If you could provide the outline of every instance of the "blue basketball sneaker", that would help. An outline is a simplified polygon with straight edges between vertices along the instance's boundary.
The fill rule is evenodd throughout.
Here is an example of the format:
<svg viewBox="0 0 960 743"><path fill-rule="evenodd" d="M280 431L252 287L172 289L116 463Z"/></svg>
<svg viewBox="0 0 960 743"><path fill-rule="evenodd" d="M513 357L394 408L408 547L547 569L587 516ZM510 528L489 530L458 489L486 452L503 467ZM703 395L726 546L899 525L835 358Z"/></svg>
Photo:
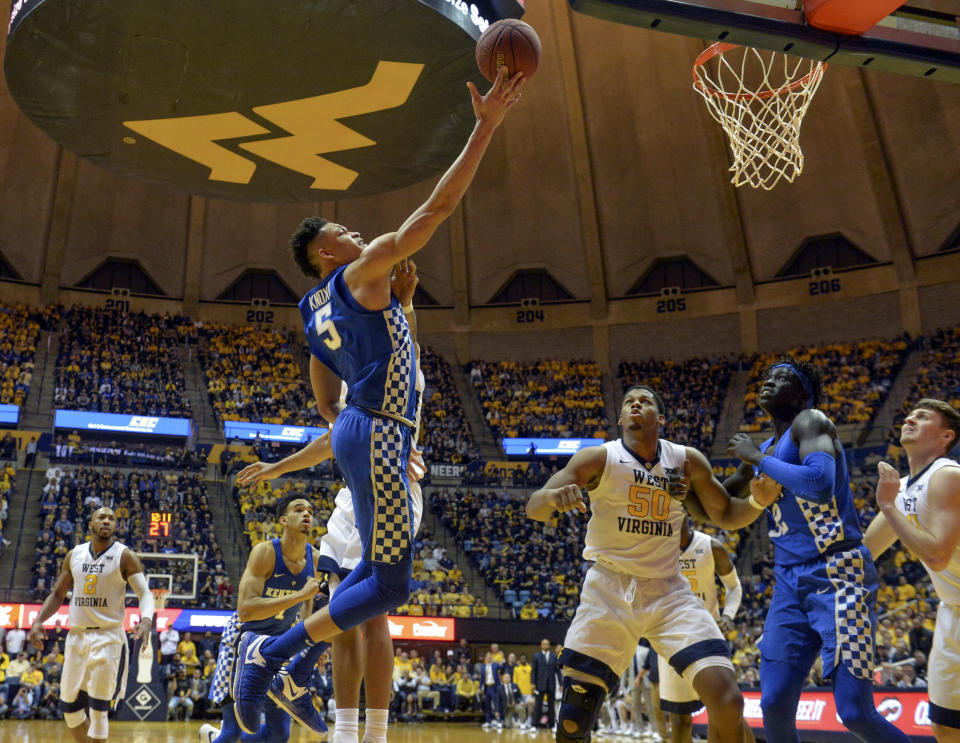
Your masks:
<svg viewBox="0 0 960 743"><path fill-rule="evenodd" d="M236 665L231 693L235 702L234 709L236 720L242 731L252 735L259 732L263 702L266 698L266 693L281 663L264 658L260 651L260 647L270 636L257 634L253 632L245 632L238 646Z"/></svg>
<svg viewBox="0 0 960 743"><path fill-rule="evenodd" d="M315 706L311 695L307 688L296 685L287 670L281 670L275 676L266 694L295 721L319 736L325 735L328 728Z"/></svg>

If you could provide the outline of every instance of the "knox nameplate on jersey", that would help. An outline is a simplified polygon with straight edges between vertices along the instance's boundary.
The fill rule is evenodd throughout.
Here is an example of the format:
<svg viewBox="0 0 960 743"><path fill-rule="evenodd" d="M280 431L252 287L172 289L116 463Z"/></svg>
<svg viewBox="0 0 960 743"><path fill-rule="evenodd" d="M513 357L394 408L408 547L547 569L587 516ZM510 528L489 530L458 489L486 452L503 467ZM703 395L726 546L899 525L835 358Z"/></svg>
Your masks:
<svg viewBox="0 0 960 743"><path fill-rule="evenodd" d="M203 196L246 201L318 201L365 196L401 188L444 171L458 155L475 123L466 81L483 84L474 59L475 42L490 22L524 14L523 0L212 0L200 3L183 0L132 0L122 3L105 0L13 0L4 66L8 87L21 109L36 125L65 148L109 170Z"/></svg>

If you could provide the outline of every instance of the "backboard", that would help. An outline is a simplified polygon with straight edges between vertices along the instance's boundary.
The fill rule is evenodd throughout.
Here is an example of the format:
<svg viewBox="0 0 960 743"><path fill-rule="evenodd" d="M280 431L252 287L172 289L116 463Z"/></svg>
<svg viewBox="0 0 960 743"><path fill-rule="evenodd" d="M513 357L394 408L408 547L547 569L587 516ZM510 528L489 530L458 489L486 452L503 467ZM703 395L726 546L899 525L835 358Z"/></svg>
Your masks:
<svg viewBox="0 0 960 743"><path fill-rule="evenodd" d="M584 0L570 0L571 7L578 12L619 23L671 33L780 52L836 64L874 69L960 84L960 3L953 0L911 0L862 34L856 35L820 30L807 23L802 0Z"/></svg>

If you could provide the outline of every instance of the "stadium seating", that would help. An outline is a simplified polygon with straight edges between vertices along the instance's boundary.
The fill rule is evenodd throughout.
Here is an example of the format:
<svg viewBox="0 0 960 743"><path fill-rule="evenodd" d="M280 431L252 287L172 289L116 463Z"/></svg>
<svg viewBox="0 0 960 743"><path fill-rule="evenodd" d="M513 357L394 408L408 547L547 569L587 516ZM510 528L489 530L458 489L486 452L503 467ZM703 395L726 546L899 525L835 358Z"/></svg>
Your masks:
<svg viewBox="0 0 960 743"><path fill-rule="evenodd" d="M508 361L495 362L473 361L467 367L471 383L481 405L486 421L495 437L602 437L606 435L607 425L601 371L593 361L549 360L530 364Z"/></svg>
<svg viewBox="0 0 960 743"><path fill-rule="evenodd" d="M423 402L421 434L420 444L427 462L446 463L467 463L478 459L479 455L457 391L449 364L439 355L426 348L422 348L420 362L426 383L426 387Z"/></svg>
<svg viewBox="0 0 960 743"><path fill-rule="evenodd" d="M192 325L188 319L180 316L121 313L107 309L73 306L63 312L60 330L60 349L56 360L54 406L69 409L156 416L191 417L191 412L179 349L179 328Z"/></svg>
<svg viewBox="0 0 960 743"><path fill-rule="evenodd" d="M301 350L302 336L292 332L248 326L231 326L206 323L201 332L199 359L207 380L210 403L219 421L234 420L296 425L323 426L308 379L300 362L305 358Z"/></svg>

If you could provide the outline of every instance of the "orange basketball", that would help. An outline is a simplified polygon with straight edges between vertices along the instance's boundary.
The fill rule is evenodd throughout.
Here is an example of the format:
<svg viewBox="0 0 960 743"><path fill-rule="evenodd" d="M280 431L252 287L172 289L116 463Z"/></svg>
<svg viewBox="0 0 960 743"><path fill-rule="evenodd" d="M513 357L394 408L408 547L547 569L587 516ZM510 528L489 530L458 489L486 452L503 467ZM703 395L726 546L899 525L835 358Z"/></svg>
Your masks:
<svg viewBox="0 0 960 743"><path fill-rule="evenodd" d="M536 71L539 63L541 51L541 42L535 30L525 22L514 19L504 19L491 24L483 33L477 42L476 59L481 74L489 81L494 81L500 68L506 66L508 77L519 71L523 72L525 78L531 78Z"/></svg>

